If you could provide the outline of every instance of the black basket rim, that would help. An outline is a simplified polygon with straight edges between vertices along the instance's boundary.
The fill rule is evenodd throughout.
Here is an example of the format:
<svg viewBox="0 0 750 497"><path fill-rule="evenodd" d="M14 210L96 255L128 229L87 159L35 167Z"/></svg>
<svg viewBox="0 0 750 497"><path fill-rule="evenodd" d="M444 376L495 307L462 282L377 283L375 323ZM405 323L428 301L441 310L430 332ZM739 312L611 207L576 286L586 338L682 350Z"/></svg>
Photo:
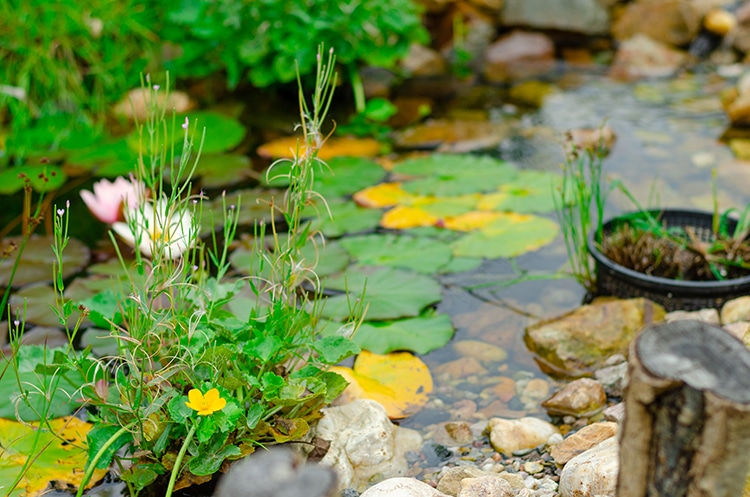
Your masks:
<svg viewBox="0 0 750 497"><path fill-rule="evenodd" d="M629 278L638 281L646 287L664 291L693 293L698 294L708 291L729 292L739 287L750 286L750 275L722 281L696 281L678 280L648 275L625 267L610 260L599 249L595 241L596 231L594 228L587 237L587 249L596 262L614 273L624 278ZM665 216L691 216L701 218L709 217L713 220L713 213L707 211L684 209L647 209L647 213L658 214L659 219ZM627 216L637 214L642 211L633 211L620 214L609 218L603 225L604 230L617 220Z"/></svg>

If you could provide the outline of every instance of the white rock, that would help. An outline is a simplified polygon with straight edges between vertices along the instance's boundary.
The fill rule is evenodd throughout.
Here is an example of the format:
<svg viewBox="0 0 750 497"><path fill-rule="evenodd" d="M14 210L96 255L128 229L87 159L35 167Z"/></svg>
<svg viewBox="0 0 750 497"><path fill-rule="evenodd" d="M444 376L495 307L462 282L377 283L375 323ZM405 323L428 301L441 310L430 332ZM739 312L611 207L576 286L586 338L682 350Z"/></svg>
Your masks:
<svg viewBox="0 0 750 497"><path fill-rule="evenodd" d="M526 417L514 420L510 420L501 418L493 418L489 421L490 439L492 445L496 451L509 455L514 451L522 449L529 449L547 443L548 439L554 434L559 433L558 429L550 423L537 418Z"/></svg>
<svg viewBox="0 0 750 497"><path fill-rule="evenodd" d="M397 477L385 480L371 487L362 493L359 497L448 497L447 495L439 491L427 484L412 478Z"/></svg>
<svg viewBox="0 0 750 497"><path fill-rule="evenodd" d="M571 459L564 467L560 476L559 491L561 497L588 497L601 496L614 497L616 488L619 463L619 448L617 437L611 437L594 447Z"/></svg>
<svg viewBox="0 0 750 497"><path fill-rule="evenodd" d="M320 463L334 468L339 476L341 489L352 488L362 492L376 475L380 478L390 478L404 475L409 467L405 457L405 452L422 450L422 437L415 431L395 426L388 418L385 409L377 402L370 400L358 400L349 404L323 409L323 416L317 425L315 435L330 442L329 450Z"/></svg>
<svg viewBox="0 0 750 497"><path fill-rule="evenodd" d="M498 476L485 476L476 478L468 478L461 481L461 488L457 497L514 497L514 493L510 485L504 480Z"/></svg>

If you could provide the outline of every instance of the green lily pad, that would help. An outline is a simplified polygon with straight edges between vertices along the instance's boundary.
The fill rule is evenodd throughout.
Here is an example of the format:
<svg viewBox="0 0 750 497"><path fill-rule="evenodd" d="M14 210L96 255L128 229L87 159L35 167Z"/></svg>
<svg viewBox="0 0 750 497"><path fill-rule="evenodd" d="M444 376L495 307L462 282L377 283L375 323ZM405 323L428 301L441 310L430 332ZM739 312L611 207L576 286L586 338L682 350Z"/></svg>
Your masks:
<svg viewBox="0 0 750 497"><path fill-rule="evenodd" d="M319 202L313 206L306 208L303 214L317 218L312 223L313 229L320 230L327 238L336 238L346 234L360 233L373 230L377 227L383 212L377 209L369 209L360 207L353 202L348 200L339 199L327 201L328 209Z"/></svg>
<svg viewBox="0 0 750 497"><path fill-rule="evenodd" d="M53 309L56 303L56 296L53 288L46 284L32 284L24 287L13 293L8 301L13 315L24 322L24 323L47 327L59 327L60 323L58 318ZM79 314L76 310L68 320L68 326L74 326Z"/></svg>
<svg viewBox="0 0 750 497"><path fill-rule="evenodd" d="M561 176L549 172L524 170L519 172L515 179L508 183L501 185L498 192L484 195L478 206L480 210L512 211L522 213L544 213L554 211L555 207L554 196L555 190L561 183Z"/></svg>
<svg viewBox="0 0 750 497"><path fill-rule="evenodd" d="M386 171L377 163L369 159L361 157L334 157L322 163L318 163L314 169L314 177L313 190L328 199L349 195L381 181L386 175ZM264 181L269 177L268 185L280 187L288 185L288 178L291 162L283 161L274 165L272 169L263 175Z"/></svg>
<svg viewBox="0 0 750 497"><path fill-rule="evenodd" d="M115 177L121 175L126 175L134 170L137 158L137 154L129 148L127 141L124 139L108 139L100 142L91 147L72 150L68 155L66 162L67 165L88 170L93 170L96 175L102 177Z"/></svg>
<svg viewBox="0 0 750 497"><path fill-rule="evenodd" d="M6 371L0 378L0 418L17 419L17 413L23 421L36 421L40 416L34 412L42 413L45 404L49 403L49 411L47 418L59 417L72 413L77 406L75 391L86 382L79 372L67 370L60 370L55 378L56 388L51 388L55 374L36 371L38 367L53 364L55 351L66 353L64 348L54 349L39 345L22 345L13 356L14 362L8 365L8 360L0 354L0 371ZM26 401L20 399L19 380L28 394ZM48 394L52 399L45 398Z"/></svg>
<svg viewBox="0 0 750 497"><path fill-rule="evenodd" d="M249 178L252 167L249 157L243 155L229 154L206 154L201 156L194 174L201 177L201 185L206 188L217 188L223 186L235 184L238 182Z"/></svg>
<svg viewBox="0 0 750 497"><path fill-rule="evenodd" d="M471 195L464 195L452 197L435 197L433 202L419 204L419 208L430 214L439 218L443 218L453 216L459 216L475 210L479 200L479 196Z"/></svg>
<svg viewBox="0 0 750 497"><path fill-rule="evenodd" d="M454 257L445 265L440 267L438 271L439 274L447 274L471 271L478 268L483 263L483 259L472 257Z"/></svg>
<svg viewBox="0 0 750 497"><path fill-rule="evenodd" d="M193 130L193 125L197 123L197 127L195 139L197 148L204 127L206 128L205 137L202 148L202 153L207 154L221 153L236 148L243 140L246 133L245 127L238 120L210 111L205 111L187 114L190 120L190 129ZM183 138L180 133L180 140Z"/></svg>
<svg viewBox="0 0 750 497"><path fill-rule="evenodd" d="M430 156L407 160L396 165L393 170L395 174L418 178L403 183L402 187L405 191L416 194L442 196L451 196L491 191L514 178L516 173L515 167L509 163L488 157L483 157L468 155L435 154Z"/></svg>
<svg viewBox="0 0 750 497"><path fill-rule="evenodd" d="M557 223L549 219L528 214L507 213L484 228L468 234L462 238L452 243L453 252L455 256L481 257L488 258L501 258L514 257L535 250L552 241L557 234L559 229Z"/></svg>
<svg viewBox="0 0 750 497"><path fill-rule="evenodd" d="M386 354L394 351L405 350L414 352L418 354L425 354L445 346L453 336L454 329L449 316L442 314L436 314L431 316L411 318L394 321L379 323L366 322L361 325L353 337L354 341L363 349L380 354Z"/></svg>
<svg viewBox="0 0 750 497"><path fill-rule="evenodd" d="M223 226L225 215L224 205L229 209L236 209L239 204L239 217L238 224L242 226L251 226L260 221L270 222L274 214L271 204L272 201L280 201L284 195L281 190L273 189L259 189L244 189L227 194L224 202L221 195L211 200L203 202L201 222L200 223L202 236L219 229Z"/></svg>
<svg viewBox="0 0 750 497"><path fill-rule="evenodd" d="M350 291L349 295L337 295L326 298L322 312L322 317L339 320L347 319L350 315L350 304L354 304L355 300L364 298L368 308L366 318L370 320L385 320L416 316L426 307L441 300L441 287L437 281L427 276L394 268L351 268L344 275L328 279L323 283L326 290Z"/></svg>
<svg viewBox="0 0 750 497"><path fill-rule="evenodd" d="M47 164L40 165L26 165L8 168L0 172L0 194L12 194L21 190L26 185L27 180L35 191L40 192L46 192L53 191L63 186L67 180L67 176L60 166Z"/></svg>
<svg viewBox="0 0 750 497"><path fill-rule="evenodd" d="M31 236L27 242L22 254L12 283L14 287L27 285L31 283L52 281L53 275L52 267L56 259L51 247L54 238L50 236ZM88 248L78 240L71 238L63 253L63 279L82 270L89 261L90 255ZM6 249L11 252L10 256L0 261L0 285L5 286L9 285L11 272L16 260L17 252L21 248L22 237L8 237L0 243L0 253L5 253ZM10 244L14 244L20 248L10 251Z"/></svg>
<svg viewBox="0 0 750 497"><path fill-rule="evenodd" d="M308 242L301 250L302 263L313 269L318 278L338 273L343 270L349 263L349 254L335 241L328 241L325 245L316 247L312 242ZM232 252L229 259L232 266L239 274L249 275L251 266L253 264L257 265L257 259L250 244L243 244Z"/></svg>
<svg viewBox="0 0 750 497"><path fill-rule="evenodd" d="M449 262L452 256L450 246L442 242L432 239L415 237L404 235L399 236L390 234L375 234L371 235L344 238L339 242L360 265L373 266L386 266L410 269L420 273L433 274Z"/></svg>

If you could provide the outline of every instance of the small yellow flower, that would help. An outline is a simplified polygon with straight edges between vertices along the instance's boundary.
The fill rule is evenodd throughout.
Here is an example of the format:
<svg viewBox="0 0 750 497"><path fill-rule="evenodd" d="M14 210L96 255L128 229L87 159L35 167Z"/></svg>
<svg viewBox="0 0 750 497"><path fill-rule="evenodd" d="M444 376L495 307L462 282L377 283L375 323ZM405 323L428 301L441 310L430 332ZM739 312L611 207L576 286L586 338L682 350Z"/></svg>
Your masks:
<svg viewBox="0 0 750 497"><path fill-rule="evenodd" d="M204 396L199 389L191 389L188 393L189 402L184 403L190 408L197 411L198 415L203 416L212 414L214 412L222 410L226 405L226 400L220 397L219 391L215 388L208 390Z"/></svg>

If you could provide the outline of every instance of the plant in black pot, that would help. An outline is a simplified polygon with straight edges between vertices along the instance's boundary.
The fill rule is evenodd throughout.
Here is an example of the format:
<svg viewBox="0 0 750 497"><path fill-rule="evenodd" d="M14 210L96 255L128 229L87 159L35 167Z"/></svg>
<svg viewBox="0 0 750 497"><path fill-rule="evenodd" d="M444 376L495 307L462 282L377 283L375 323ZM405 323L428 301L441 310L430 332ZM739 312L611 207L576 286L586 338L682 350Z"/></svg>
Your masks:
<svg viewBox="0 0 750 497"><path fill-rule="evenodd" d="M736 217L731 217L734 208L720 215L715 201L713 212L675 209L652 210L643 208L620 182L613 182L606 188L602 187L601 174L603 152L601 148L573 148L565 165L563 186L557 196L557 209L572 270L576 278L589 292L591 296L610 295L622 298L645 297L671 310L696 310L704 308L719 308L728 300L750 293L750 204ZM603 216L605 197L614 189L619 189L632 200L638 210L604 221Z"/></svg>

